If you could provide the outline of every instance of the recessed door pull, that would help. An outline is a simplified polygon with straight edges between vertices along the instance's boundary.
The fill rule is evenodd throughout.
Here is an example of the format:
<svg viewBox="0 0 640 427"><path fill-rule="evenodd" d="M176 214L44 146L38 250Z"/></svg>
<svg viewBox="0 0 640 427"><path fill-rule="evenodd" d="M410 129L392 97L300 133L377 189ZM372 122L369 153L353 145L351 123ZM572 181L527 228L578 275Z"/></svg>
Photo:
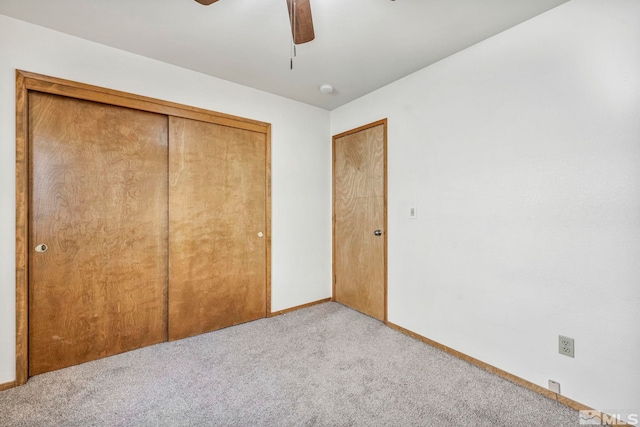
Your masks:
<svg viewBox="0 0 640 427"><path fill-rule="evenodd" d="M41 253L42 253L47 251L48 247L46 244L38 244L37 246L36 244L35 251Z"/></svg>

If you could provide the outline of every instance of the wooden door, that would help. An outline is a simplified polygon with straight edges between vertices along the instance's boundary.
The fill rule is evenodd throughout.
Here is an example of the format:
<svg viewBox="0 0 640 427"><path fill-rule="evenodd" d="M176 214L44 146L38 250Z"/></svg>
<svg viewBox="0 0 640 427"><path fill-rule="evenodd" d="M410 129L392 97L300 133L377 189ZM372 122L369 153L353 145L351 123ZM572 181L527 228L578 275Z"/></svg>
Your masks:
<svg viewBox="0 0 640 427"><path fill-rule="evenodd" d="M170 228L169 262L169 339L173 340L261 318L266 317L266 247L267 243L266 214L266 134L188 119L170 117L170 163L169 206Z"/></svg>
<svg viewBox="0 0 640 427"><path fill-rule="evenodd" d="M34 375L160 342L166 341L167 205L167 117L162 115L37 92L29 92L29 149L31 165L29 295L29 374ZM36 245L46 244L46 251L35 251Z"/></svg>
<svg viewBox="0 0 640 427"><path fill-rule="evenodd" d="M333 181L334 197L334 300L380 320L386 320L386 128L386 119L333 137L334 175Z"/></svg>

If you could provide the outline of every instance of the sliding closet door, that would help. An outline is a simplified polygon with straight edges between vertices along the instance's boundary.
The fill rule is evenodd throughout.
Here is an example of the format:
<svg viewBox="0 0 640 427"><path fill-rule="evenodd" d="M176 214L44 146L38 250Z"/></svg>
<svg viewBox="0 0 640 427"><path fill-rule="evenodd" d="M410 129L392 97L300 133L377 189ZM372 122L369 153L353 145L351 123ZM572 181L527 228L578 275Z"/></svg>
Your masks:
<svg viewBox="0 0 640 427"><path fill-rule="evenodd" d="M31 92L29 96L29 147L31 171L29 321L29 374L34 375L160 342L166 341L167 207L167 116L53 95Z"/></svg>
<svg viewBox="0 0 640 427"><path fill-rule="evenodd" d="M169 339L173 340L261 318L266 316L266 134L182 118L170 117L169 228Z"/></svg>

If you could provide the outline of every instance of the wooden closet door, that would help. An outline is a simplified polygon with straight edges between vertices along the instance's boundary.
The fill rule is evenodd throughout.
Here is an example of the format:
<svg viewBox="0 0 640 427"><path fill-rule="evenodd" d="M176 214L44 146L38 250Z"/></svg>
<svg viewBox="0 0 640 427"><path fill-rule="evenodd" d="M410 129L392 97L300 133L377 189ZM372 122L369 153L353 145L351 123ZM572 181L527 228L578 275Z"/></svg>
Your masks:
<svg viewBox="0 0 640 427"><path fill-rule="evenodd" d="M167 210L167 116L53 95L31 92L29 96L29 127L31 178L29 325L29 374L34 375L134 349L166 340Z"/></svg>
<svg viewBox="0 0 640 427"><path fill-rule="evenodd" d="M380 320L385 320L386 292L385 248L386 244L385 191L385 130L386 122L372 127L368 126L334 137L334 300Z"/></svg>
<svg viewBox="0 0 640 427"><path fill-rule="evenodd" d="M169 214L170 221L169 264L169 339L174 340L261 318L266 317L266 140L265 134L182 118L170 117Z"/></svg>

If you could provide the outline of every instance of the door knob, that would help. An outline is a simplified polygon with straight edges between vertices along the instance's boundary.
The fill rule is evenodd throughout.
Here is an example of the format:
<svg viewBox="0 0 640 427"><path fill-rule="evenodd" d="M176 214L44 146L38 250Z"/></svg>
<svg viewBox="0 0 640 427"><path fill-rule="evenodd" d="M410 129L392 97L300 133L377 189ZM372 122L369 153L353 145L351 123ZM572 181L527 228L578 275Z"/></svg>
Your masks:
<svg viewBox="0 0 640 427"><path fill-rule="evenodd" d="M374 233L375 236L380 236L382 235L382 231L380 230L375 230Z"/></svg>
<svg viewBox="0 0 640 427"><path fill-rule="evenodd" d="M263 237L264 236L263 232L258 232L258 237Z"/></svg>
<svg viewBox="0 0 640 427"><path fill-rule="evenodd" d="M49 247L45 244L39 244L35 246L35 251L40 253L45 252L48 248Z"/></svg>

